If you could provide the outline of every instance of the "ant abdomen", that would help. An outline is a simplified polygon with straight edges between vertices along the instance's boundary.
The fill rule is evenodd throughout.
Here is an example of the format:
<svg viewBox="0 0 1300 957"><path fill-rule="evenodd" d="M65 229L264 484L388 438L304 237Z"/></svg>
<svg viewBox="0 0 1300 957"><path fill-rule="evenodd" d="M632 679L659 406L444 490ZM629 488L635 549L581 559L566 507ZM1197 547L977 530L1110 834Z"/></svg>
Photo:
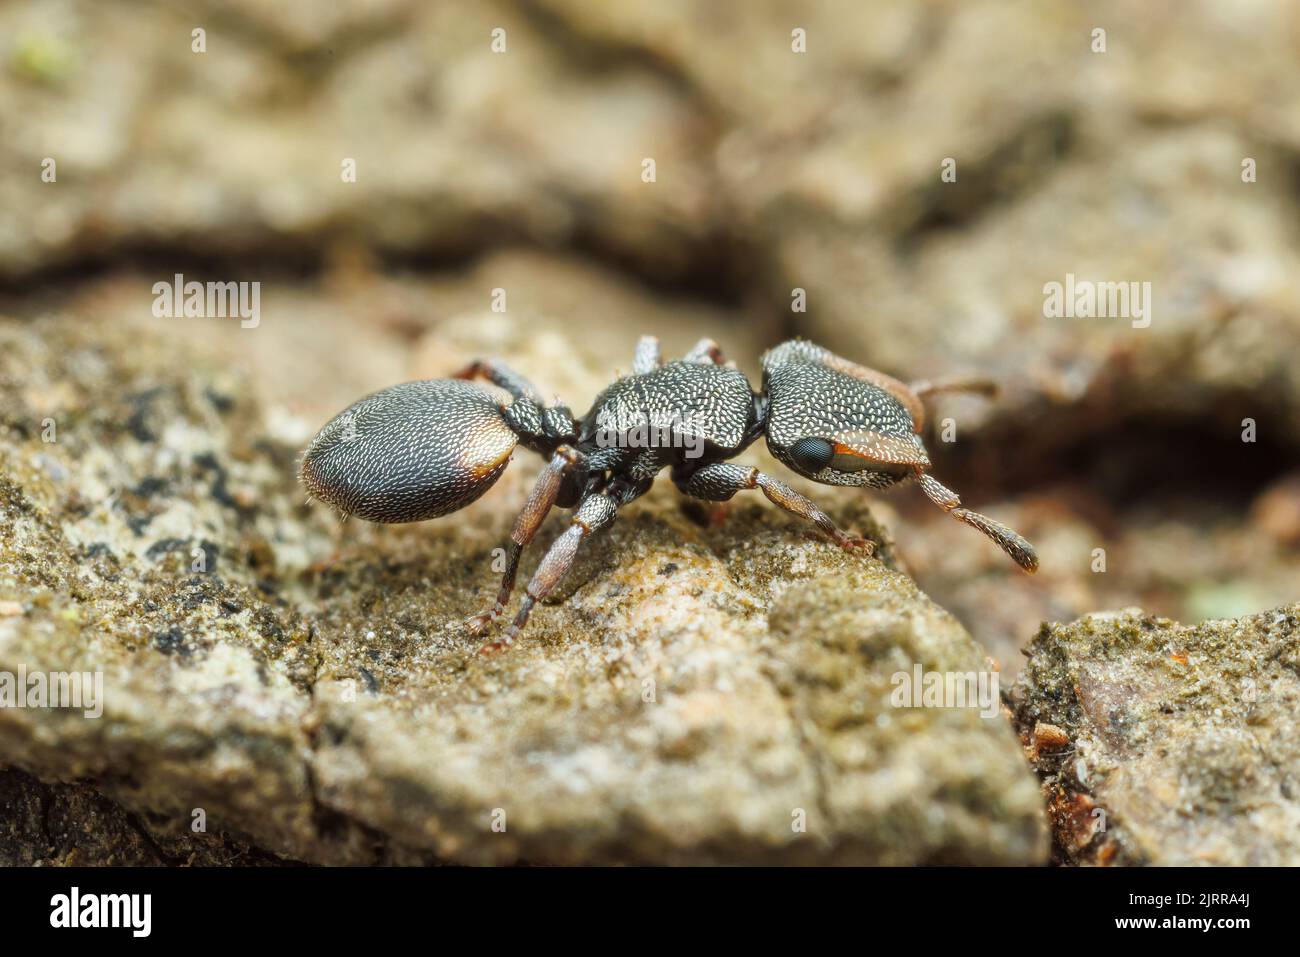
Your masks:
<svg viewBox="0 0 1300 957"><path fill-rule="evenodd" d="M324 426L301 457L300 476L309 493L345 514L380 523L417 522L451 513L473 502L491 487L505 469L519 438L502 417L500 406L489 393L458 378L412 381L383 389L356 402Z"/></svg>

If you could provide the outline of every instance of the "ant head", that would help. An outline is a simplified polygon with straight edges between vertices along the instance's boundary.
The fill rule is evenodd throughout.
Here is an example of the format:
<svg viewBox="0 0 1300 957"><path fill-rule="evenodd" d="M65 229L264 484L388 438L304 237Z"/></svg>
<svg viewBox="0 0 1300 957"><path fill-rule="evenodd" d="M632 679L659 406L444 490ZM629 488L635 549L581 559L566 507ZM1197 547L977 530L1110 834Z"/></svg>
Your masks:
<svg viewBox="0 0 1300 957"><path fill-rule="evenodd" d="M768 399L766 426L768 447L776 458L801 475L825 484L884 487L912 477L931 501L955 518L988 536L1027 572L1037 571L1038 559L1032 545L1011 528L962 506L959 496L928 474L930 462L919 433L924 423L924 409L916 392L889 376L855 364L809 342L796 340L783 344L763 355L764 392ZM946 386L924 385L923 393L954 390L988 392L987 383L974 381Z"/></svg>
<svg viewBox="0 0 1300 957"><path fill-rule="evenodd" d="M763 388L769 402L766 435L769 450L779 461L808 478L828 485L886 487L929 468L930 462L918 432L923 414L919 399L901 383L875 371L853 364L808 341L794 340L772 349L761 358L764 371Z"/></svg>

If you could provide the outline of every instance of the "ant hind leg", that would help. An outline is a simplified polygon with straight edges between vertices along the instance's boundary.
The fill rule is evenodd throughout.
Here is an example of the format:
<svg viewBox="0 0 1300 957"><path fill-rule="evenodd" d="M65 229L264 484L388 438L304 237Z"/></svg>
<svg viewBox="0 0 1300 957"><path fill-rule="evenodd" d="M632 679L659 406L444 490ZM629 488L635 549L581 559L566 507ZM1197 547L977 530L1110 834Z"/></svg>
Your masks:
<svg viewBox="0 0 1300 957"><path fill-rule="evenodd" d="M662 364L660 345L657 337L647 335L640 338L636 345L632 367L633 374L640 375L651 372Z"/></svg>
<svg viewBox="0 0 1300 957"><path fill-rule="evenodd" d="M582 454L567 446L560 446L541 473L514 525L506 558L507 563L495 603L488 611L469 617L465 623L471 634L479 635L486 631L504 610L513 590L523 549L530 543L559 496L569 476L586 465Z"/></svg>
<svg viewBox="0 0 1300 957"><path fill-rule="evenodd" d="M553 543L532 577L515 618L501 639L483 646L479 653L490 653L500 651L510 646L527 623L534 605L551 594L571 567L582 541L590 535L607 527L615 520L619 507L643 493L648 487L648 482L632 485L614 485L593 493L583 499L574 514L569 528Z"/></svg>
<svg viewBox="0 0 1300 957"><path fill-rule="evenodd" d="M484 379L505 390L515 399L528 399L540 405L543 400L537 387L528 379L505 364L496 360L476 360L465 367L452 374L452 378L468 380Z"/></svg>
<svg viewBox="0 0 1300 957"><path fill-rule="evenodd" d="M683 357L683 361L693 363L702 364L729 365L718 343L710 338L703 338Z"/></svg>

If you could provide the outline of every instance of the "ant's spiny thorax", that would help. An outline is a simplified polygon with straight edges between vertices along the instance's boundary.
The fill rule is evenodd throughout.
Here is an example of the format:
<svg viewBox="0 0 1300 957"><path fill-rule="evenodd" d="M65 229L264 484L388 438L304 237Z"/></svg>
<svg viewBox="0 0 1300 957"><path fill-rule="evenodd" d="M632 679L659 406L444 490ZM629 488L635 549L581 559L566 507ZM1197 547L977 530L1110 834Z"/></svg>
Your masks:
<svg viewBox="0 0 1300 957"><path fill-rule="evenodd" d="M580 441L584 447L599 447L617 442L631 448L634 442L654 447L671 443L675 447L688 449L705 444L734 455L752 439L755 413L753 392L746 377L735 368L679 361L668 363L648 373L621 378L603 391L583 420Z"/></svg>

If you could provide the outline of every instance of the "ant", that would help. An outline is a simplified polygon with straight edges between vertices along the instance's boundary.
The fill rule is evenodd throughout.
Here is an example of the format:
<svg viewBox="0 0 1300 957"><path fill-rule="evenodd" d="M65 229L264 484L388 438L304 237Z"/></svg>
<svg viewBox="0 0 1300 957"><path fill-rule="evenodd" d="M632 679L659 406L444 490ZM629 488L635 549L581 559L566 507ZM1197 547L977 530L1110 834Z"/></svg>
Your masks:
<svg viewBox="0 0 1300 957"><path fill-rule="evenodd" d="M763 435L772 456L800 475L822 484L881 488L913 480L932 502L993 540L1025 571L1035 573L1039 563L1033 547L1015 531L962 505L959 496L928 473L931 464L920 435L926 417L921 398L940 392L963 391L990 395L995 389L982 379L907 385L805 340L788 341L762 355L763 381L758 393L710 339L703 339L680 360L663 362L657 338L645 336L637 344L631 372L606 388L580 420L564 404L545 405L535 385L499 361L477 360L451 378L409 382L384 389L356 402L323 427L301 458L300 479L310 494L347 514L380 523L416 522L448 514L478 499L503 473L517 444L548 459L514 525L499 593L492 609L466 620L471 632L481 636L503 612L514 587L520 556L553 506L575 509L568 529L552 544L528 585L515 618L502 637L483 650L502 650L521 632L535 604L548 597L569 569L583 539L611 525L621 508L645 493L665 467L681 493L710 502L725 502L741 491L757 489L780 507L815 524L842 548L872 553L872 542L841 530L816 504L770 474L729 461ZM502 402L470 381L482 378L510 393L511 401Z"/></svg>

